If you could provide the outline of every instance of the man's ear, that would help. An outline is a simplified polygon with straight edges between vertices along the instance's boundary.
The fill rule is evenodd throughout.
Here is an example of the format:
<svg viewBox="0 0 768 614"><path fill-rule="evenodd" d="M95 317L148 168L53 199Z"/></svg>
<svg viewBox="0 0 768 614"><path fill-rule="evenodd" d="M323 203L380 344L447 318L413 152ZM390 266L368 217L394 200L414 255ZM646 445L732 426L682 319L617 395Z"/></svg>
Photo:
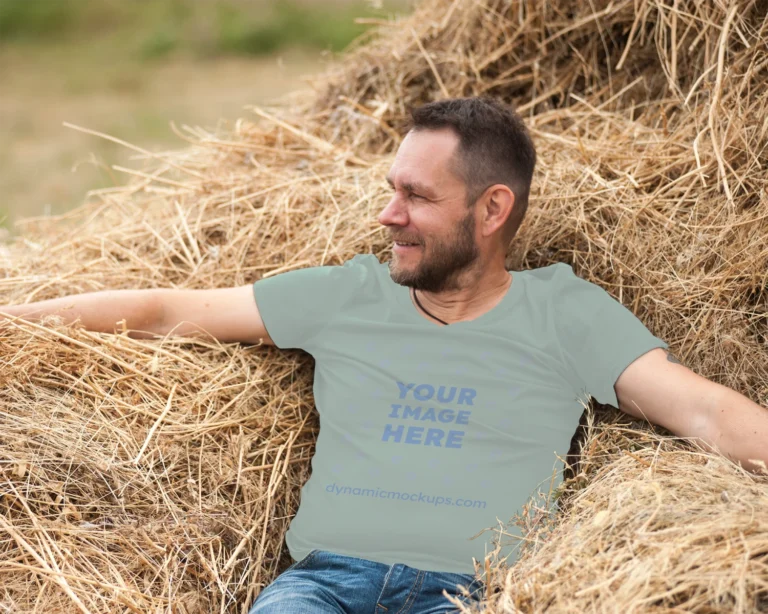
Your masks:
<svg viewBox="0 0 768 614"><path fill-rule="evenodd" d="M482 231L484 236L489 236L504 226L512 211L514 206L515 198L514 194L507 185L500 184L495 184L487 189L483 199L485 202L485 213L482 221L483 227Z"/></svg>

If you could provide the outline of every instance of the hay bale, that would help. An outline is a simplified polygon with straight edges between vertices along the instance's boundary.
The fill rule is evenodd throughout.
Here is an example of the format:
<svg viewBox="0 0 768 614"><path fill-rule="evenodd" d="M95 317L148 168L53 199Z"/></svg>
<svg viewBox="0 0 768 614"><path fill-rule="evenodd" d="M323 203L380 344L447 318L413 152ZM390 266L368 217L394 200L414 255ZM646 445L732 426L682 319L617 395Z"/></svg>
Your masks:
<svg viewBox="0 0 768 614"><path fill-rule="evenodd" d="M757 477L721 456L709 454L700 448L682 449L676 438L634 429L620 429L615 423L601 426L589 425L588 452L582 460L580 473L566 487L565 512L553 517L541 501L532 500L518 520L527 530L526 554L512 567L492 565L488 582L490 598L484 605L486 612L768 612L768 512L768 490L765 477Z"/></svg>
<svg viewBox="0 0 768 614"><path fill-rule="evenodd" d="M488 94L516 104L531 128L540 156L529 213L508 254L507 268L536 268L561 260L626 304L696 372L768 405L768 302L766 288L768 217L768 130L766 100L768 22L764 2L745 0L722 5L681 0L669 5L653 1L535 2L425 0L412 16L381 28L305 91L266 109L255 109L223 135L185 127L189 148L164 154L140 153L145 162L124 187L95 191L86 205L57 219L26 222L22 236L3 251L3 303L19 303L108 288L228 287L303 266L338 264L363 251L388 261L389 240L375 218L389 197L383 179L400 139L408 106L447 96ZM3 361L0 428L3 607L13 612L241 612L289 562L281 543L308 472L318 425L311 392L312 358L302 352L172 337L161 342L92 333L51 320L41 325L20 322L0 330ZM600 428L588 417L581 459L559 493L563 511L554 517L537 511L536 501L513 521L527 531L523 555L514 568L489 560L489 593L483 612L562 612L637 611L768 612L767 478L746 473L728 461L635 423L614 410Z"/></svg>

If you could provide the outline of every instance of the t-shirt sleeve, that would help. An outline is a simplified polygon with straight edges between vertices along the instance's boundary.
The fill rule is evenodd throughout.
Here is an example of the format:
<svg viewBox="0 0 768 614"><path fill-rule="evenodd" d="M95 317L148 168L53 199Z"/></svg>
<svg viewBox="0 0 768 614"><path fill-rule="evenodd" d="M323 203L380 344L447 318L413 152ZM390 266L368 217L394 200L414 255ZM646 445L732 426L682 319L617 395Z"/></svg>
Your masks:
<svg viewBox="0 0 768 614"><path fill-rule="evenodd" d="M619 407L614 385L621 374L633 361L654 348L668 348L668 344L652 334L644 324L628 309L599 286L577 276L569 265L559 262L556 267L553 301L556 323L563 361L567 372L572 375L581 392L585 391L601 403Z"/></svg>
<svg viewBox="0 0 768 614"><path fill-rule="evenodd" d="M268 334L279 349L299 348L310 353L317 347L322 332L338 315L346 301L351 297L359 286L365 272L361 260L365 255L360 254L340 265L328 265L302 268L282 273L256 281L253 285L254 298Z"/></svg>

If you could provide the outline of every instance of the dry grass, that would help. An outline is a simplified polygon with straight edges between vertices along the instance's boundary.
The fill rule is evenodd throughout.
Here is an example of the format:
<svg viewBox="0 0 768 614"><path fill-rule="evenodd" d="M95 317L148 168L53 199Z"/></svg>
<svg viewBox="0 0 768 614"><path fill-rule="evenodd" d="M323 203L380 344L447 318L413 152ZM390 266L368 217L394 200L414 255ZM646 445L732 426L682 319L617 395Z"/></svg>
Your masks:
<svg viewBox="0 0 768 614"><path fill-rule="evenodd" d="M768 405L768 200L766 96L768 20L765 2L624 1L583 3L426 0L415 14L349 53L340 66L317 81L314 94L298 94L240 121L227 136L185 128L189 148L150 156L127 187L96 192L90 203L59 220L30 222L4 256L3 299L16 303L106 288L232 286L298 267L340 263L362 251L388 259L389 242L375 218L388 199L384 179L409 106L446 96L489 94L517 104L532 129L541 156L530 210L508 256L508 268L534 268L562 260L621 300L690 367L703 375ZM158 343L22 321L2 331L2 522L0 560L6 608L20 612L245 612L251 601L288 563L282 539L306 476L318 426L311 393L312 359L304 353L171 337ZM583 455L562 486L563 513L549 517L535 498L517 521L526 529L526 549L513 569L489 559L487 612L768 612L768 478L747 473L728 461L603 409L588 413Z"/></svg>

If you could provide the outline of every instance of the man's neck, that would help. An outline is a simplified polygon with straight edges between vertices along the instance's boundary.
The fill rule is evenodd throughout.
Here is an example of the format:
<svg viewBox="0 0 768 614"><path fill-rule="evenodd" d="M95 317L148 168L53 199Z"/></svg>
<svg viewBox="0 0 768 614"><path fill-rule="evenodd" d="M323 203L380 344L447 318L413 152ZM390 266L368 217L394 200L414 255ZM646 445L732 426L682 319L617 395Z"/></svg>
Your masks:
<svg viewBox="0 0 768 614"><path fill-rule="evenodd" d="M500 275L495 276L493 280L486 280L482 288L463 288L457 291L450 291L442 293L430 293L411 288L411 297L417 310L426 318L432 320L432 317L419 308L418 303L432 315L448 323L474 319L494 308L503 299L510 287L513 280L509 271L503 270ZM418 304L414 298L416 292Z"/></svg>

